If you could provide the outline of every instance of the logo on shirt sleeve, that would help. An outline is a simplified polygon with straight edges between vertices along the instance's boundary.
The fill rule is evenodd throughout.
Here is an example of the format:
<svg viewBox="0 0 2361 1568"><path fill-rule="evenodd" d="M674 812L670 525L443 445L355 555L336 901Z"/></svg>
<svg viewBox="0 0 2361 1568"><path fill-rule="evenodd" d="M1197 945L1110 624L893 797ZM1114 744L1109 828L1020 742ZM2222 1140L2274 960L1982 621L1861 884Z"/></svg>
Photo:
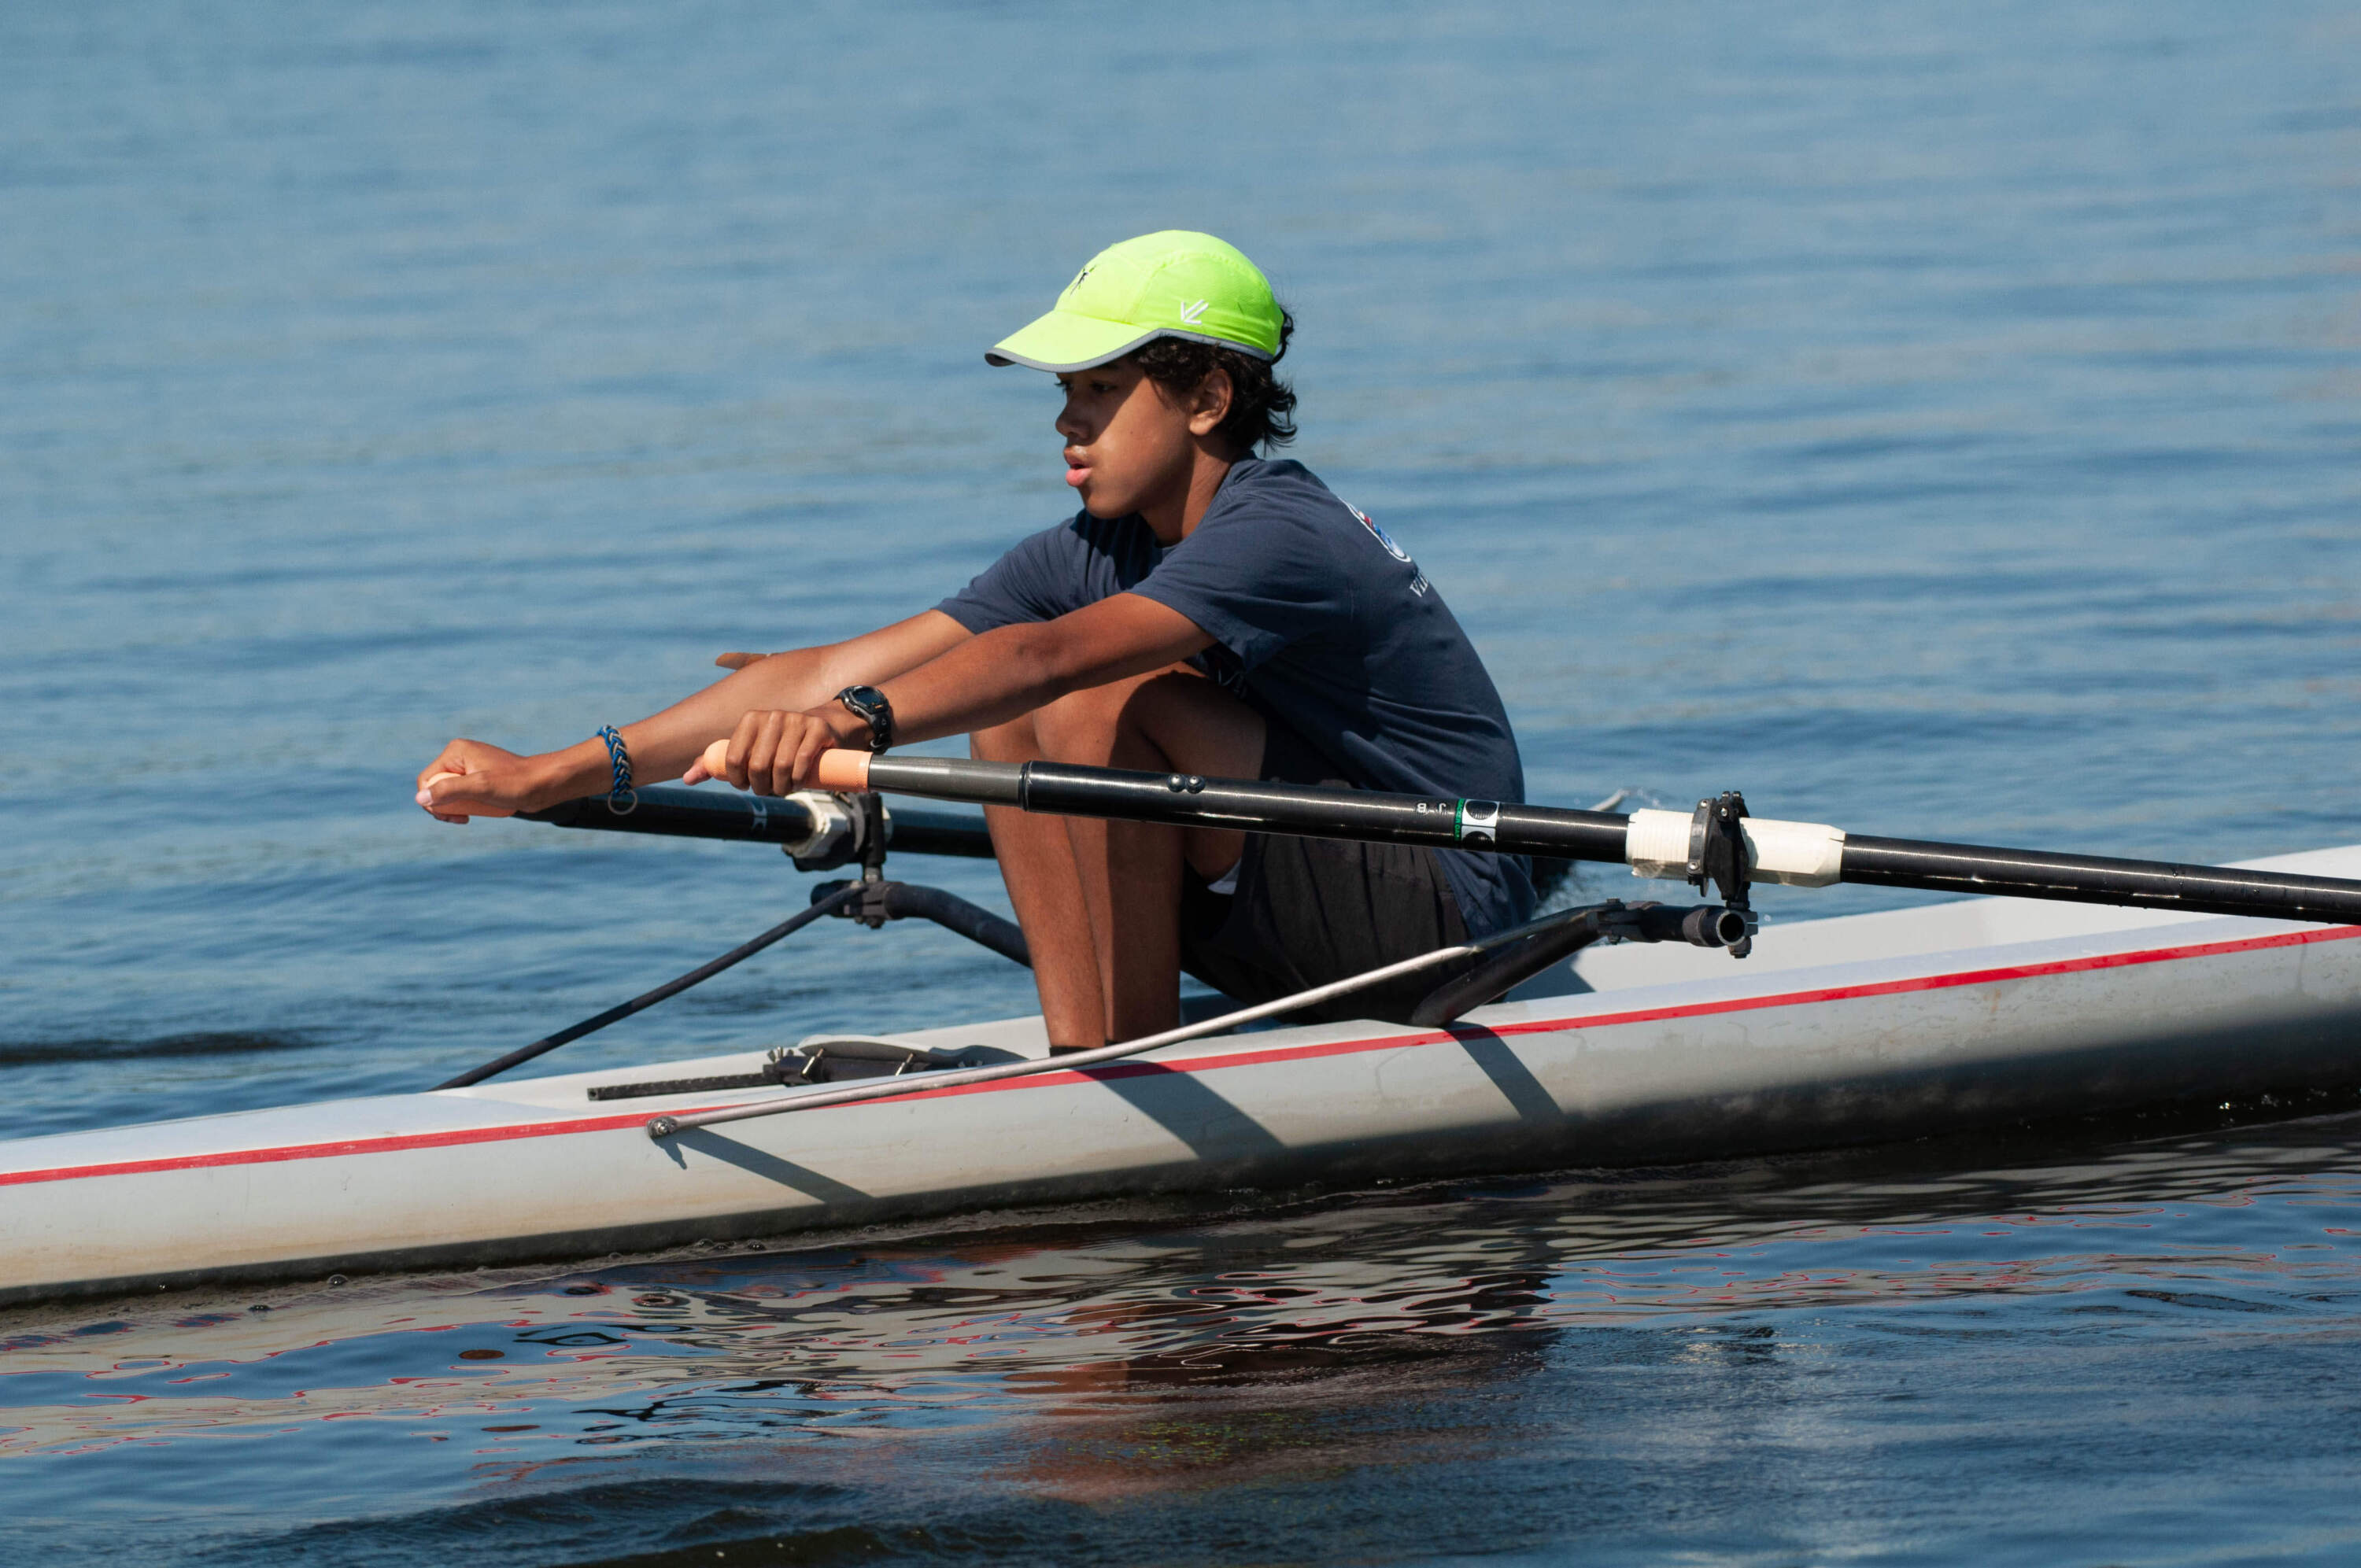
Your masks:
<svg viewBox="0 0 2361 1568"><path fill-rule="evenodd" d="M1349 503L1345 503L1348 510L1395 559L1406 564L1414 564L1411 555L1404 550L1378 525L1367 515Z"/></svg>
<svg viewBox="0 0 2361 1568"><path fill-rule="evenodd" d="M1386 551L1398 561L1412 566L1415 578L1410 586L1413 596L1423 597L1431 586L1410 554L1367 515L1349 503L1345 503L1348 510Z"/></svg>

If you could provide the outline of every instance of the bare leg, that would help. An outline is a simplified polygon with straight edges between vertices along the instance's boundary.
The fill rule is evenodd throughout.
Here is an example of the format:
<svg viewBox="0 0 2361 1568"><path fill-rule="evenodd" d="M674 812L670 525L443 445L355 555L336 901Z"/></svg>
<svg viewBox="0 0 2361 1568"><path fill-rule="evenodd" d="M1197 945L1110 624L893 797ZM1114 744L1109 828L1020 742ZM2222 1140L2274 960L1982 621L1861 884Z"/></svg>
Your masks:
<svg viewBox="0 0 2361 1568"><path fill-rule="evenodd" d="M1216 878L1236 862L1245 839L1238 833L1076 817L1063 820L1103 999L1104 1038L1130 1040L1177 1023L1182 857L1203 876ZM1036 738L1047 760L1134 769L1251 777L1260 770L1266 729L1259 713L1183 666L1068 695L1033 715Z"/></svg>
<svg viewBox="0 0 2361 1568"><path fill-rule="evenodd" d="M1049 1042L1058 1047L1094 1047L1106 1042L1104 992L1084 905L1082 881L1063 819L1005 807L986 807L985 817L1010 899L1027 940ZM979 759L1016 762L1044 759L1032 714L971 736L971 753Z"/></svg>

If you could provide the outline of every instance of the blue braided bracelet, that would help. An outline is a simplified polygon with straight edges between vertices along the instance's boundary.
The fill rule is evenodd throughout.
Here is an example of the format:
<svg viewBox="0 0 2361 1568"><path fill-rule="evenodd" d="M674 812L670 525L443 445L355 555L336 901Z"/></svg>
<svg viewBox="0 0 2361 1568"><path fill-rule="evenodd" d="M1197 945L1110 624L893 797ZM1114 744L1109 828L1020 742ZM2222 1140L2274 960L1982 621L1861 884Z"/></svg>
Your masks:
<svg viewBox="0 0 2361 1568"><path fill-rule="evenodd" d="M636 793L632 788L632 770L626 744L619 729L612 726L601 727L597 735L605 744L610 759L610 788L607 798L609 810L617 815L627 815L638 806Z"/></svg>

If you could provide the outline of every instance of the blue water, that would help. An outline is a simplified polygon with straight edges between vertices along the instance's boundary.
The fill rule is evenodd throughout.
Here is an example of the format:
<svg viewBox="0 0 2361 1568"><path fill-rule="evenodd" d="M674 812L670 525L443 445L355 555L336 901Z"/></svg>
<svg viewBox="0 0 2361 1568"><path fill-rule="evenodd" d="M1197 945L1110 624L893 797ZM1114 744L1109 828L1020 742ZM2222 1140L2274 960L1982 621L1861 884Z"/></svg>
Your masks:
<svg viewBox="0 0 2361 1568"><path fill-rule="evenodd" d="M1156 226L1209 227L1262 260L1297 316L1303 458L1414 552L1480 644L1518 725L1538 800L1744 787L1756 810L1882 832L2214 861L2361 840L2361 13L2341 4L1179 8L88 4L0 8L0 1082L17 1134L419 1086L693 965L804 903L803 881L766 851L424 822L405 781L453 733L539 749L649 710L706 677L714 653L829 640L922 607L1064 507L1046 381L980 361L1100 244ZM0 1324L0 1540L13 1553L237 1563L964 1560L1060 1563L2355 1561L2357 1124L2333 1117L2257 1128L2128 1124L1703 1171L1027 1216L779 1250L12 1316ZM1029 1011L1026 977L946 934L825 928L568 1052L576 1066ZM1847 890L1775 897L1774 916L1874 908L1894 897ZM997 904L988 866L930 863L929 879Z"/></svg>

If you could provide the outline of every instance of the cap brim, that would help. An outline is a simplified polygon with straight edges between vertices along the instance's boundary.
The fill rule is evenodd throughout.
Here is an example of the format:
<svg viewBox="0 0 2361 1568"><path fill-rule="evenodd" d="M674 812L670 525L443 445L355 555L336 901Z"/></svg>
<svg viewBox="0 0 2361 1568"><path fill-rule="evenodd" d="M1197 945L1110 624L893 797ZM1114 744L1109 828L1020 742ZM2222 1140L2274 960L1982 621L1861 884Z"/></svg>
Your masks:
<svg viewBox="0 0 2361 1568"><path fill-rule="evenodd" d="M987 363L996 366L1018 365L1055 373L1073 372L1109 363L1159 334L1156 330L1142 331L1137 325L1053 310L995 345L984 354Z"/></svg>
<svg viewBox="0 0 2361 1568"><path fill-rule="evenodd" d="M1110 363L1159 337L1180 337L1237 350L1258 359L1270 360L1273 355L1255 345L1202 334L1160 327L1143 330L1135 323L1119 323L1062 311L1051 311L995 345L984 354L987 363L998 367L1017 365L1052 373L1071 373Z"/></svg>

